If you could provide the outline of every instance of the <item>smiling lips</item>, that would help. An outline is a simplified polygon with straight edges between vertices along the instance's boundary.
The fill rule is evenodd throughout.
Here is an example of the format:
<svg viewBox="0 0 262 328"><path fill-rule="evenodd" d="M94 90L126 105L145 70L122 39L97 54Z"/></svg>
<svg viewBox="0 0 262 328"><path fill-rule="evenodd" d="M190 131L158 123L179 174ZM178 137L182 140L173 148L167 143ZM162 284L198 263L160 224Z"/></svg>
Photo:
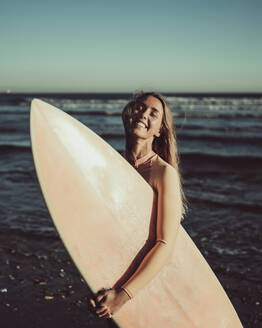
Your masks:
<svg viewBox="0 0 262 328"><path fill-rule="evenodd" d="M145 124L140 121L137 123L137 125L142 127L143 128L147 128Z"/></svg>

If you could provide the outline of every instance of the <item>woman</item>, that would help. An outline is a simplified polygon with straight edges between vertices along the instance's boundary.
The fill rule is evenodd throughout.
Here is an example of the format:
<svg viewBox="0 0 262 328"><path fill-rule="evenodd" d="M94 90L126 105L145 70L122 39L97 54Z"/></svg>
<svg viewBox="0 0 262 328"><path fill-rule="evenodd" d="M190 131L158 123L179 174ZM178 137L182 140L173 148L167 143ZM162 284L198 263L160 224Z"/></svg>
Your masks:
<svg viewBox="0 0 262 328"><path fill-rule="evenodd" d="M179 225L184 213L184 197L181 186L178 165L178 159L175 135L173 129L173 118L163 98L158 94L151 92L135 95L133 100L126 105L123 111L122 116L126 134L126 146L125 157L138 171L150 185L154 191L155 216L156 218L151 227L148 241L127 271L111 289L104 289L98 292L95 299L90 301L97 315L103 318L109 318L121 308L129 299L133 297L148 283L153 279L168 261L174 249L174 245Z"/></svg>

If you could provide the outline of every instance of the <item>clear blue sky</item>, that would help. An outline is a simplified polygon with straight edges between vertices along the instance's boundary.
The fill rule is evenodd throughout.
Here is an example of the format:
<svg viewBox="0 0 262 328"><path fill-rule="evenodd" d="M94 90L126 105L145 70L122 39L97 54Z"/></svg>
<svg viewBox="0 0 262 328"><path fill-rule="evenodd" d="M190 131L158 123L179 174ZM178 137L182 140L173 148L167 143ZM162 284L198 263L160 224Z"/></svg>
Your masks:
<svg viewBox="0 0 262 328"><path fill-rule="evenodd" d="M158 1L80 0L48 0L42 1L34 0L0 0L0 91L10 90L20 92L132 92L137 89L152 90L163 92L262 92L262 0L169 0Z"/></svg>

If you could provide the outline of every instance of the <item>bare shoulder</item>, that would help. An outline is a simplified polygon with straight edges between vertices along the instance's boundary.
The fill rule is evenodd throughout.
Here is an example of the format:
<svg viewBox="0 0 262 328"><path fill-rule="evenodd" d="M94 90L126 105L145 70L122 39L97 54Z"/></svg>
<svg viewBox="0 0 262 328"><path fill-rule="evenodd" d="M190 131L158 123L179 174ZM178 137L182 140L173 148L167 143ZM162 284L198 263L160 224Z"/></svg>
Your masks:
<svg viewBox="0 0 262 328"><path fill-rule="evenodd" d="M152 172L151 176L152 180L152 183L156 189L160 189L159 188L164 186L165 185L170 185L170 183L174 187L179 184L179 175L177 169L172 166L168 163L158 156L156 160L154 162L152 166Z"/></svg>

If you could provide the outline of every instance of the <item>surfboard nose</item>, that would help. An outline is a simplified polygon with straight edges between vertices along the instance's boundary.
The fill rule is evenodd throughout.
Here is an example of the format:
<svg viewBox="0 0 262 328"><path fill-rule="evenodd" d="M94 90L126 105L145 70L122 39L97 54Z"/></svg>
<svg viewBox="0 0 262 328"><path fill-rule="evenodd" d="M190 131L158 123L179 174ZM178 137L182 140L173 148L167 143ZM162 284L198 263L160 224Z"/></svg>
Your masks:
<svg viewBox="0 0 262 328"><path fill-rule="evenodd" d="M67 114L62 110L57 108L52 105L45 102L37 98L34 98L31 103L30 110L30 125L31 137L32 139L33 129L34 131L33 126L38 126L47 127L50 123L53 127L56 126L57 117L62 117L63 119L64 114Z"/></svg>
<svg viewBox="0 0 262 328"><path fill-rule="evenodd" d="M40 99L36 98L34 98L31 102L31 112L32 110L34 111L40 107L42 101Z"/></svg>
<svg viewBox="0 0 262 328"><path fill-rule="evenodd" d="M45 103L39 99L35 98L34 98L31 103L30 110L30 125L32 130L32 124L33 126L34 122L39 121L43 116L46 110L43 105Z"/></svg>
<svg viewBox="0 0 262 328"><path fill-rule="evenodd" d="M37 98L34 98L31 102L31 107L30 105L31 112L31 116L34 112L34 114L37 112L41 112L45 113L44 112L51 109L51 105L47 106L45 102Z"/></svg>

